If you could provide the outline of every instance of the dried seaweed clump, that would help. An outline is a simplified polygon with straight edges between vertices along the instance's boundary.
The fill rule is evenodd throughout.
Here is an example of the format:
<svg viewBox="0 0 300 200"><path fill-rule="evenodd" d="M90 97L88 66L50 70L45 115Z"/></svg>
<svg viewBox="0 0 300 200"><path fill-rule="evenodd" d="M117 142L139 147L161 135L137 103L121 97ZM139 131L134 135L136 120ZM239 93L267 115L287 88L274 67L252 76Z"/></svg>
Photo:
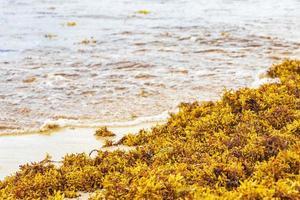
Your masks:
<svg viewBox="0 0 300 200"><path fill-rule="evenodd" d="M107 127L102 127L98 129L97 129L95 133L95 136L104 137L111 137L115 136L115 134L107 129Z"/></svg>
<svg viewBox="0 0 300 200"><path fill-rule="evenodd" d="M96 157L92 158L84 154L74 154L65 156L60 167L55 166L47 159L41 162L23 165L15 175L8 177L0 183L0 196L4 199L59 199L65 197L75 197L80 192L95 192L89 199L239 199L300 199L300 61L286 60L281 64L272 66L269 71L269 75L280 79L281 83L272 83L263 85L257 89L242 88L236 91L226 91L221 99L216 102L182 104L178 113L171 115L166 124L154 127L151 131L142 131L138 134L125 136L119 143L137 146L129 152L117 151L110 152L100 151Z"/></svg>

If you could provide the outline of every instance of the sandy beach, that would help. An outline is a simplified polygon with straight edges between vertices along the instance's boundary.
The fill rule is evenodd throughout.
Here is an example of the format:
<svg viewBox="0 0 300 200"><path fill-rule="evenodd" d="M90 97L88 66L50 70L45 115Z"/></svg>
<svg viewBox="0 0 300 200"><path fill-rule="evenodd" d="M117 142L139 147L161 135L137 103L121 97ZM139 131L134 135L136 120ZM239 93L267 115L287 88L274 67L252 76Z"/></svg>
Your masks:
<svg viewBox="0 0 300 200"><path fill-rule="evenodd" d="M299 141L300 75L300 0L294 0L213 0L209 1L193 0L113 0L5 0L0 1L0 199L49 199L62 200L68 198L76 198L93 200L106 199L250 199L300 199L300 145Z"/></svg>
<svg viewBox="0 0 300 200"><path fill-rule="evenodd" d="M52 157L53 161L59 161L67 154L84 152L88 154L94 149L100 149L103 145L106 138L96 137L94 135L97 128L70 128L66 127L41 133L33 133L17 135L4 136L0 136L0 179L12 174L18 170L20 165L31 162L35 162L43 160L48 153ZM107 128L117 135L114 137L110 137L113 141L117 141L122 138L125 134L132 133L136 133L142 129L149 129L158 123L151 122L153 123L144 123L127 126L121 126L109 127ZM126 147L120 146L113 146L115 147L102 148L109 151L117 149L121 149L126 150Z"/></svg>

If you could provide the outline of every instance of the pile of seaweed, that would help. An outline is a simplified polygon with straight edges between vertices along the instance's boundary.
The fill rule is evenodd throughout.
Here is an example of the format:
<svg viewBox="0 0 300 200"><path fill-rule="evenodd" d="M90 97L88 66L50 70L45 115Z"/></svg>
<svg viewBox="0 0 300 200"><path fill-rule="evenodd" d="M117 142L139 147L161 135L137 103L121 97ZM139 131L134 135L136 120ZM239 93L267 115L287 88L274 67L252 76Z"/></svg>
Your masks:
<svg viewBox="0 0 300 200"><path fill-rule="evenodd" d="M48 157L41 162L23 165L15 175L8 177L0 183L0 196L4 199L62 199L66 197L76 197L81 192L94 192L90 199L272 199L300 199L300 62L295 60L286 60L281 64L272 66L268 73L270 77L279 78L281 82L265 84L256 89L243 88L236 91L225 91L220 101L214 102L182 104L178 113L171 115L166 124L157 126L148 131L142 130L136 135L128 134L118 143L137 147L128 152L118 151L109 152L99 151L96 157L91 157L85 154L76 154L66 155L63 160L61 166L55 166Z"/></svg>

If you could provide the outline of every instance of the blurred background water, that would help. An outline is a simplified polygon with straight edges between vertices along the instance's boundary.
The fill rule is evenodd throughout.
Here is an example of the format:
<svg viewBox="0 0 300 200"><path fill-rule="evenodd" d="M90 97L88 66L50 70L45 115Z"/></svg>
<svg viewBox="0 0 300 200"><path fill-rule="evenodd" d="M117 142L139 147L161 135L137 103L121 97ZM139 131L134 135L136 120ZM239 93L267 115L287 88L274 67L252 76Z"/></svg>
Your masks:
<svg viewBox="0 0 300 200"><path fill-rule="evenodd" d="M0 133L16 133L31 130L38 130L46 124L55 121L68 124L70 126L80 123L85 124L129 121L136 118L159 115L164 112L174 110L179 103L197 100L213 100L218 99L223 89L250 86L256 80L258 73L285 58L300 58L300 0L279 1L275 0L212 0L208 1L198 0L64 0L2 0L0 4ZM137 12L142 9L148 12Z"/></svg>

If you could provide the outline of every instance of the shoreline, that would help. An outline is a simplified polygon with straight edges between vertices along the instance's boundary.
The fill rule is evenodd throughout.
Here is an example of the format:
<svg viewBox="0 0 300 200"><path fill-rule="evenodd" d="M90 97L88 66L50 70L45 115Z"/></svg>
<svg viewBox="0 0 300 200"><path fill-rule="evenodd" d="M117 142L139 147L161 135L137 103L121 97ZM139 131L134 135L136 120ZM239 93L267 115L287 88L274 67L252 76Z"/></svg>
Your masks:
<svg viewBox="0 0 300 200"><path fill-rule="evenodd" d="M169 197L173 199L185 198L194 199L214 198L219 199L265 199L282 198L299 199L300 144L299 139L300 122L299 103L300 93L299 89L300 71L300 61L294 60L285 60L282 64L272 65L267 74L272 78L280 78L280 83L264 84L258 88L241 88L237 90L226 90L219 101L185 103L181 104L178 112L169 117L167 123L154 127L149 131L141 131L137 134L127 134L117 143L135 148L130 151L99 151L94 157L83 154L67 154L59 166L54 165L50 157L46 157L43 161L24 165L14 176L6 177L1 183L0 194L6 197L24 198L53 197L57 199L76 198L83 192L89 193L93 192L89 199L126 198L145 198L149 199Z"/></svg>
<svg viewBox="0 0 300 200"><path fill-rule="evenodd" d="M169 113L177 112L177 108L169 111L165 111L159 114L151 116L148 116L138 117L134 119L121 121L106 122L98 120L82 120L78 119L78 120L59 118L61 119L50 119L46 120L42 126L40 128L36 129L32 129L22 130L14 132L0 132L0 137L11 136L29 135L38 134L51 134L65 128L97 128L106 126L107 127L117 128L120 127L120 128L125 127L138 126L139 124L154 123L161 123L165 121L169 116Z"/></svg>
<svg viewBox="0 0 300 200"><path fill-rule="evenodd" d="M14 132L0 132L0 137L10 136L14 135L15 136L23 135L42 134L50 134L65 128L95 128L107 126L108 127L122 127L135 126L139 124L146 123L161 123L167 120L169 116L169 113L178 113L178 106L170 110L167 110L159 114L134 118L132 120L112 121L114 122L96 120L96 119L91 120L71 119L60 118L58 119L49 119L45 121L43 125L38 129L28 129L26 130L22 129L18 131ZM272 78L268 77L267 72L269 68L259 70L253 77L253 82L246 88L252 88L254 89L264 84L271 83L278 83L280 79L276 78ZM211 100L207 100L205 101L197 101L200 102L206 102ZM189 103L188 101L183 103Z"/></svg>
<svg viewBox="0 0 300 200"><path fill-rule="evenodd" d="M99 122L95 121L88 123L83 121L71 120L60 119L56 120L49 120L38 130L26 131L18 133L0 133L0 141L4 138L18 137L23 138L36 138L36 140L32 139L33 142L39 142L39 138L48 137L56 138L57 141L62 140L66 141L68 135L69 136L84 139L89 138L90 144L90 150L100 147L95 145L95 143L101 145L100 149L109 151L119 149L120 145L107 147L103 147L106 138L97 137L93 135L93 134L97 128L105 126L110 130L116 134L116 136L109 138L116 142L120 140L124 136L129 133L133 133L134 134L143 129L148 129L159 124L163 124L169 117L169 112L166 111L162 113L154 116L140 117L130 121L110 122ZM68 154L86 152L88 155L89 151L84 149L81 151L75 149L72 151L61 150L59 153L58 151L50 152L43 151L43 157L41 154L34 159L21 162L17 162L20 164L31 162L37 162L43 159L48 152L51 157L54 152L55 156L52 157L56 160L61 160L62 156ZM248 88L255 88L266 83L271 83L278 82L278 80L273 78L272 79L266 75L268 69L263 69L265 70L261 70L257 73L253 82ZM2 175L1 174L2 169L0 164L0 180L10 174ZM14 165L13 170L6 170L13 172L19 168ZM177 110L172 112L177 113L178 111L178 107ZM123 149L127 147L125 146L120 148ZM20 144L16 141L16 145Z"/></svg>

